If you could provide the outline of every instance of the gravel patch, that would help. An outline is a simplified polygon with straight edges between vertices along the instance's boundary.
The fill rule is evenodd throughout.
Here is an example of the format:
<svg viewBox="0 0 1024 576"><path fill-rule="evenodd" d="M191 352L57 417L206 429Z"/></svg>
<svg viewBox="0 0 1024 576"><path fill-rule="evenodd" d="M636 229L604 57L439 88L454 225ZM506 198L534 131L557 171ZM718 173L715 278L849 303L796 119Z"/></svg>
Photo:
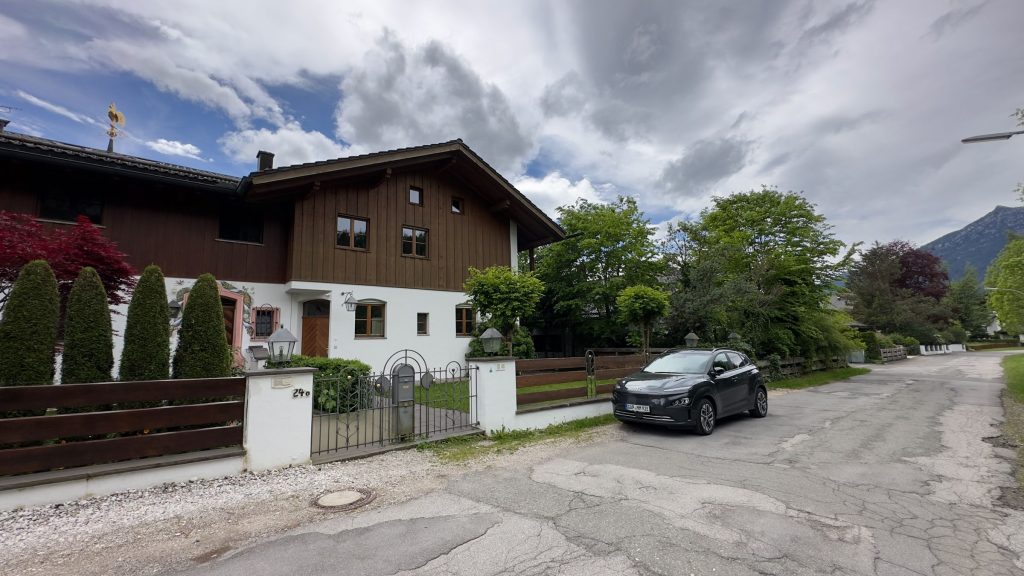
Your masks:
<svg viewBox="0 0 1024 576"><path fill-rule="evenodd" d="M101 574L156 574L210 561L228 551L278 533L340 513L317 508L314 501L324 493L354 487L370 489L379 496L361 511L391 505L444 487L450 477L482 468L528 465L570 448L619 436L619 426L609 425L577 438L549 440L526 446L513 453L492 454L463 463L441 463L431 453L412 450L392 452L369 458L215 479L176 483L66 503L0 513L0 565L4 574L45 574L49 576Z"/></svg>

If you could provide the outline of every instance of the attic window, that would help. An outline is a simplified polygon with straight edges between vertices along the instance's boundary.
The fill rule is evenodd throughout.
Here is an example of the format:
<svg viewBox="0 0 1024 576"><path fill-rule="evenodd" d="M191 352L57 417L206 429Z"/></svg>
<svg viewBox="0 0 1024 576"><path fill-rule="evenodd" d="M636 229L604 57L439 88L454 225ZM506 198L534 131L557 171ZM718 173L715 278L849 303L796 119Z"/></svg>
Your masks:
<svg viewBox="0 0 1024 576"><path fill-rule="evenodd" d="M423 192L422 188L416 187L409 187L409 203L414 205L423 206Z"/></svg>
<svg viewBox="0 0 1024 576"><path fill-rule="evenodd" d="M67 222L75 222L79 215L86 216L94 225L102 225L103 202L99 198L85 194L70 194L66 192L52 191L42 192L40 200L39 218Z"/></svg>
<svg viewBox="0 0 1024 576"><path fill-rule="evenodd" d="M250 208L238 206L230 206L223 209L220 216L218 238L220 240L232 241L259 244L263 244L264 220L262 212Z"/></svg>
<svg viewBox="0 0 1024 576"><path fill-rule="evenodd" d="M460 214L460 215L464 213L464 202L462 198L456 197L452 197L451 204L451 212L454 214Z"/></svg>

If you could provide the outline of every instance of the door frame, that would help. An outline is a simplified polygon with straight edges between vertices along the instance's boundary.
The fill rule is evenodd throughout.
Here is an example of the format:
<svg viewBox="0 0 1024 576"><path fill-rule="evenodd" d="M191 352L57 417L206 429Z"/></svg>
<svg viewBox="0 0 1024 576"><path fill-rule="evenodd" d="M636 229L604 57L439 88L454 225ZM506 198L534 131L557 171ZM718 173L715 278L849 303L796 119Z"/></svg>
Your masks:
<svg viewBox="0 0 1024 576"><path fill-rule="evenodd" d="M326 318L325 326L327 333L324 353L324 357L329 357L331 333L330 327L331 309L331 300L323 297L317 297L299 302L300 310L300 324L299 328L300 340L300 352L304 355L313 355L311 354L306 354L306 347L307 343L304 337L306 318ZM320 316L306 316L305 311L306 303L320 301L327 303L327 314Z"/></svg>

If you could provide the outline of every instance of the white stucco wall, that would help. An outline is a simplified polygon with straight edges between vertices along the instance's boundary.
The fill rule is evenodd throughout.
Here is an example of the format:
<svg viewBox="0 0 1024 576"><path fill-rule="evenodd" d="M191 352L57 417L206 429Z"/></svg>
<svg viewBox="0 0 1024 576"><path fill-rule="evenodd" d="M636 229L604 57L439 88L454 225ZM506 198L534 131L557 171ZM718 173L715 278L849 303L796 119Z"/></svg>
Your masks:
<svg viewBox="0 0 1024 576"><path fill-rule="evenodd" d="M293 282L286 284L250 283L223 279L237 290L243 290L251 296L253 306L271 306L280 309L280 323L297 337L296 354L302 351L302 304L308 300L323 299L331 301L328 356L332 357L358 359L368 364L376 370L381 370L389 357L400 350L411 349L421 353L430 368L441 368L450 361L464 361L470 338L456 336L455 307L467 302L466 294L458 292L310 282ZM381 338L355 338L355 313L344 309L345 292L352 292L356 300L372 299L386 302L385 336ZM113 326L115 333L115 374L120 361L127 310L127 305L113 308ZM172 300L182 288L190 288L196 279L166 277L168 300ZM428 336L417 335L416 316L421 311L429 314ZM244 352L253 342L248 332L243 330L240 349ZM176 335L172 335L172 351L176 343Z"/></svg>

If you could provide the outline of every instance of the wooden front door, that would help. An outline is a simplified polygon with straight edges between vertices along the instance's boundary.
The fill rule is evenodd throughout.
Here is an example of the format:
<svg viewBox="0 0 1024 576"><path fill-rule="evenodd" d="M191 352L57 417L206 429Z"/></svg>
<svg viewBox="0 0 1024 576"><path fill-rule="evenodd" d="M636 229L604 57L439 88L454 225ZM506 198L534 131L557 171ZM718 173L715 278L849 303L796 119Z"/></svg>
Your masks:
<svg viewBox="0 0 1024 576"><path fill-rule="evenodd" d="M325 300L314 300L303 303L302 332L302 354L308 356L327 357L329 340L329 318L330 302Z"/></svg>

